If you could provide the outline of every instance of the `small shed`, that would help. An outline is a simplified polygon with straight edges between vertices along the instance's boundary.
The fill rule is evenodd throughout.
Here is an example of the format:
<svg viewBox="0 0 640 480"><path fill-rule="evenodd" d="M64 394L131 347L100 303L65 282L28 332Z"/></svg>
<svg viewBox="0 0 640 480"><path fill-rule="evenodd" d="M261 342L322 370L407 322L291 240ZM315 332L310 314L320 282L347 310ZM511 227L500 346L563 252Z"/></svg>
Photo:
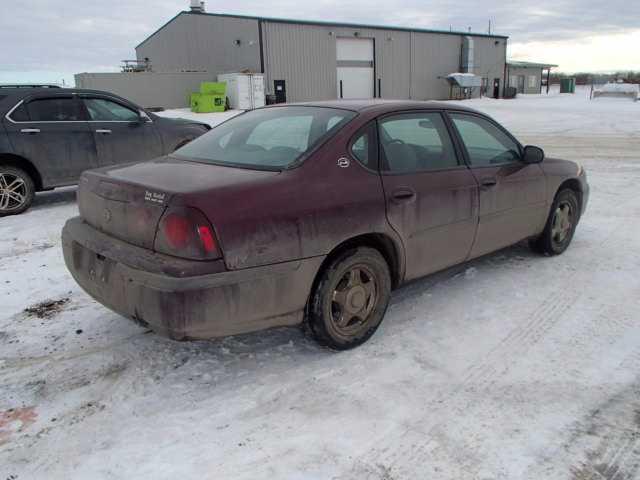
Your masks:
<svg viewBox="0 0 640 480"><path fill-rule="evenodd" d="M550 73L552 68L558 67L559 65L542 63L521 61L508 61L506 65L507 70L506 75L508 86L515 88L517 93L528 94L541 94L545 89L548 94L550 85Z"/></svg>

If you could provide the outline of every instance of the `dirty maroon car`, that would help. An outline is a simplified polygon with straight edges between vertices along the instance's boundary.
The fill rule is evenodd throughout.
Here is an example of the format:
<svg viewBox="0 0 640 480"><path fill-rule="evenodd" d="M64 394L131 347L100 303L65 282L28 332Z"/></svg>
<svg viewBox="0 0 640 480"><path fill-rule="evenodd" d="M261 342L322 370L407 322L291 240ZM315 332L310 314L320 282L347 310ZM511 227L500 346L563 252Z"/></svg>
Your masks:
<svg viewBox="0 0 640 480"><path fill-rule="evenodd" d="M268 107L238 115L168 156L145 162L88 171L82 175L78 192L80 216L67 221L63 231L64 260L77 282L95 299L115 311L172 339L201 339L304 323L319 342L334 349L347 349L363 343L376 331L386 313L391 291L406 282L527 239L535 250L551 256L562 253L568 246L587 203L589 190L584 170L574 162L547 158L539 147L521 145L508 131L486 115L457 105L427 102L373 101L338 101Z"/></svg>

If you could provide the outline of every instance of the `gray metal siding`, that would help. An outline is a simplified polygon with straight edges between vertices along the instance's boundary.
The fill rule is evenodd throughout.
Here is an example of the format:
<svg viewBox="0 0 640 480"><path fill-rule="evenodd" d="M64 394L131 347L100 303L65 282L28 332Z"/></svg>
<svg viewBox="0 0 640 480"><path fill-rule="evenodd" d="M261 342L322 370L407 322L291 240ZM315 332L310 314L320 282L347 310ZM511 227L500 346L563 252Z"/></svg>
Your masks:
<svg viewBox="0 0 640 480"><path fill-rule="evenodd" d="M136 54L138 61L148 57L155 72L172 72L188 70L208 71L214 74L233 72L246 69L260 73L260 53L258 20L221 17L204 15L182 14L136 48ZM240 45L236 45L235 40L240 40Z"/></svg>
<svg viewBox="0 0 640 480"><path fill-rule="evenodd" d="M500 94L502 95L505 79L506 52L507 40L503 39L480 37L475 37L474 42L475 64L473 73L479 77L488 79L488 95L492 97L493 89L493 81L496 77L500 79Z"/></svg>
<svg viewBox="0 0 640 480"><path fill-rule="evenodd" d="M216 80L210 73L169 73L139 72L137 73L84 73L75 75L75 83L77 88L101 90L117 94L143 107L181 108L189 106L189 96L191 92L197 92L201 82Z"/></svg>
<svg viewBox="0 0 640 480"><path fill-rule="evenodd" d="M460 71L460 58L462 43L462 37L427 33L413 32L411 45L412 61L411 98L419 100L433 100L449 98L449 85L442 77Z"/></svg>
<svg viewBox="0 0 640 480"><path fill-rule="evenodd" d="M263 30L265 50L265 64L267 91L273 94L273 80L286 80L287 101L299 101L335 99L337 95L336 54L336 39L342 37L354 37L354 33L358 32L358 38L374 38L375 58L375 90L378 95L378 77L381 81L383 98L409 98L410 74L409 33L390 30L358 29L339 27L284 23L264 21Z"/></svg>
<svg viewBox="0 0 640 480"><path fill-rule="evenodd" d="M445 99L449 97L449 87L443 77L460 70L460 55L463 36L378 29L357 29L341 27L271 22L265 20L263 30L265 49L266 88L268 92L273 93L273 80L286 80L287 101L325 100L337 98L336 77L336 37L353 37L356 31L359 38L373 38L375 42L376 96L378 92L379 79L383 98L410 99ZM489 86L495 78L503 79L505 62L506 39L475 37L475 73L489 79Z"/></svg>
<svg viewBox="0 0 640 480"><path fill-rule="evenodd" d="M336 52L336 38L349 37L372 38L375 44L375 93L385 98L410 99L446 99L449 95L449 87L443 77L460 69L460 57L463 35L352 26L324 25L266 20L261 20L262 25L265 83L267 93L274 93L273 80L286 80L287 101L301 101L333 99L337 97ZM247 69L260 72L259 20L209 15L181 14L136 48L137 59L149 58L154 71L204 70L216 74ZM500 78L503 86L506 45L506 39L474 36L474 74L487 78L490 90L494 78ZM234 41L240 40L239 47Z"/></svg>

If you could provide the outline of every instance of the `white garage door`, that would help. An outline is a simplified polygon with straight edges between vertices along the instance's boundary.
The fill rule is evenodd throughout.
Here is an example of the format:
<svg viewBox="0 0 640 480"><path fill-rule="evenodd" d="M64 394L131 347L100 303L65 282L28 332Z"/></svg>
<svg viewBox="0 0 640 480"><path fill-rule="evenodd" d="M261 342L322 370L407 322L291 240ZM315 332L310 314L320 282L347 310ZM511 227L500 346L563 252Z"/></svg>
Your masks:
<svg viewBox="0 0 640 480"><path fill-rule="evenodd" d="M337 56L337 94L338 98L352 99L365 98L373 98L374 94L374 46L373 39L347 38L336 38Z"/></svg>

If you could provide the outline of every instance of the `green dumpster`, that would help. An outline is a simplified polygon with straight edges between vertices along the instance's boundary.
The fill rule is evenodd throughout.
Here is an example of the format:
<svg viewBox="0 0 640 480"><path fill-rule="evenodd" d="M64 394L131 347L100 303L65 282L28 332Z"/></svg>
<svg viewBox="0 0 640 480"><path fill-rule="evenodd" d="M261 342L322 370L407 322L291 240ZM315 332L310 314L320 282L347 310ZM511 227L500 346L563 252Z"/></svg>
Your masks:
<svg viewBox="0 0 640 480"><path fill-rule="evenodd" d="M562 78L560 82L560 93L575 93L576 79L574 78Z"/></svg>
<svg viewBox="0 0 640 480"><path fill-rule="evenodd" d="M222 96L226 95L226 82L202 82L200 85L200 93L204 94L215 95L222 95Z"/></svg>
<svg viewBox="0 0 640 480"><path fill-rule="evenodd" d="M223 112L225 109L225 96L199 93L192 93L190 99L191 112L200 113Z"/></svg>
<svg viewBox="0 0 640 480"><path fill-rule="evenodd" d="M221 112L225 111L226 99L226 82L202 82L200 85L200 92L191 93L190 102L191 111L197 113L202 113Z"/></svg>

